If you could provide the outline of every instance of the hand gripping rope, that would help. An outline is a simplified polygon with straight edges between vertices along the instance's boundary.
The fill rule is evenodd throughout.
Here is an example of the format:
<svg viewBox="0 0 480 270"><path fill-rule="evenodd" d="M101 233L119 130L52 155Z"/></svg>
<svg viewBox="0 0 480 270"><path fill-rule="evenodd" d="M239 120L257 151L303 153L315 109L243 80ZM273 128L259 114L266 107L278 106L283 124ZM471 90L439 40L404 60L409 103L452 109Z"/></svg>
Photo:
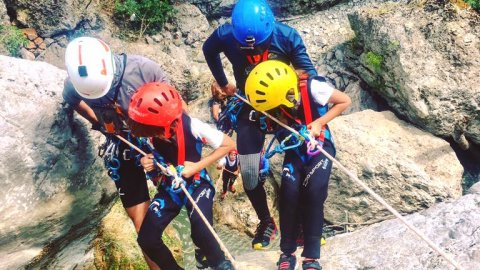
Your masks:
<svg viewBox="0 0 480 270"><path fill-rule="evenodd" d="M347 169L338 161L322 148L315 144L315 143L319 143L311 137L307 139L314 143L314 146L321 152L351 178L354 182L358 184L363 188L373 197L388 210L402 222L405 226L411 230L418 236L423 240L435 251L440 255L446 259L449 263L459 270L464 270L453 258L434 243L426 236L412 225L397 211L391 206L381 197L377 194L371 189L354 174ZM292 133L305 138L306 140L305 134L300 133L294 129L286 125L266 112L261 112L265 115L278 124ZM236 93L234 94L240 99L251 106L250 102L243 97Z"/></svg>
<svg viewBox="0 0 480 270"><path fill-rule="evenodd" d="M167 175L175 178L175 184L176 182L187 197L190 202L204 222L205 224L219 244L222 250L223 250L235 269L238 269L236 262L233 257L223 243L216 233L213 228L208 221L185 187L183 179L177 175L176 171L172 171L171 167L167 168L163 166L154 159L155 163L160 169L163 173ZM116 137L146 157L147 155L146 153L119 135L116 135Z"/></svg>

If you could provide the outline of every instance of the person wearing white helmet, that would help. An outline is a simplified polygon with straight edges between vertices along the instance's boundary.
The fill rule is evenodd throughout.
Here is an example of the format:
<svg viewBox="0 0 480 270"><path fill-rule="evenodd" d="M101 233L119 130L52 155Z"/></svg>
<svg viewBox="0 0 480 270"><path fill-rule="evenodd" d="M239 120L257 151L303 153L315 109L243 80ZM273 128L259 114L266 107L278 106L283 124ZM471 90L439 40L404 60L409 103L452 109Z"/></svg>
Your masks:
<svg viewBox="0 0 480 270"><path fill-rule="evenodd" d="M126 137L129 131L126 125L124 116L128 116L128 108L131 98L139 87L149 82L164 82L169 83L167 76L160 66L151 60L137 55L114 54L106 43L99 39L88 37L80 37L71 41L66 48L65 57L65 63L68 73L68 77L65 82L63 94L64 100L81 115L92 123L92 128L98 130L107 135L108 147L104 157L109 176L114 180L123 205L127 213L132 220L138 233L150 203L150 199L145 174L142 168L136 165L134 153L124 144L119 142L115 137L107 134L119 134ZM153 262L146 257L147 262L151 269L160 269Z"/></svg>

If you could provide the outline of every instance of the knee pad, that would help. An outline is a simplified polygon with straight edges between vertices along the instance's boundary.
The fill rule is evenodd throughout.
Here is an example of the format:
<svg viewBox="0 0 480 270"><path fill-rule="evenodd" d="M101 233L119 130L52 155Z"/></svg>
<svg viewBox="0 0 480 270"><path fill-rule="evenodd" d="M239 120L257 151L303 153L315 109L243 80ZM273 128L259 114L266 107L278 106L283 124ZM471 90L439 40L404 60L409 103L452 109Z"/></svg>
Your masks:
<svg viewBox="0 0 480 270"><path fill-rule="evenodd" d="M256 188L259 182L258 180L259 176L260 159L261 153L256 153L252 154L244 155L239 155L240 166L241 170L243 185L245 190L252 190Z"/></svg>

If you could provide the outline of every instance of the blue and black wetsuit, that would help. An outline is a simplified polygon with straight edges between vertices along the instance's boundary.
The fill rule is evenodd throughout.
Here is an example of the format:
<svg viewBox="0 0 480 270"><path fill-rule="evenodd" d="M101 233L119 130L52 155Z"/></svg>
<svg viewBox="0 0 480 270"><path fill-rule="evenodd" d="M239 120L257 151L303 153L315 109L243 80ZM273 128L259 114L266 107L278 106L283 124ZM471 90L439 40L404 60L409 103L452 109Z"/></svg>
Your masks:
<svg viewBox="0 0 480 270"><path fill-rule="evenodd" d="M329 179L332 167L332 162L322 153L312 156L308 155L305 143L298 148L291 149L286 151L284 160L280 192L280 219L281 241L280 245L281 249L284 254L293 254L297 248L297 237L299 226L302 226L304 235L304 249L301 257L312 258L319 258L320 254L320 241L323 229L324 217L324 203L327 197ZM308 93L311 106L310 110L313 121L328 112L328 104L321 105L313 101L310 87L313 80L326 82L323 77L314 77L309 80L308 85ZM324 135L323 149L332 156L334 157L336 153L332 137L327 125ZM297 119L295 119L305 125L305 112L302 99L302 104L296 111ZM282 128L277 133L277 138L281 141L292 133ZM298 128L298 122L288 117L290 127Z"/></svg>
<svg viewBox="0 0 480 270"><path fill-rule="evenodd" d="M260 154L263 147L265 137L264 133L259 127L258 122L249 120L249 116L252 109L250 106L244 105L238 117L237 128L237 147L241 164L241 171L244 188L260 220L270 220L270 213L267 205L265 189L260 185L258 176L260 160ZM250 62L240 49L233 35L231 24L225 24L216 29L206 41L203 46L203 50L206 60L213 75L220 86L225 86L228 82L224 72L220 57L220 53L224 53L233 66L234 75L240 94L244 94L244 89L246 78L255 65ZM282 61L288 64L292 64L295 69L301 69L306 71L311 75L316 75L315 69L308 55L304 44L300 36L296 30L284 24L276 22L273 30L271 44L268 50L268 59L274 59Z"/></svg>
<svg viewBox="0 0 480 270"><path fill-rule="evenodd" d="M168 248L163 242L161 237L166 227L179 213L184 204L186 206L191 226L191 236L194 244L201 249L202 253L207 257L208 262L211 267L215 267L225 260L225 256L219 245L197 212L186 198L183 193L174 193L168 189L169 183L164 185L160 184L158 191L151 203L138 235L138 242L143 251L162 269L182 269L176 262L172 254ZM213 199L215 192L206 170L202 170L200 174L200 182L192 188L194 177L186 179L187 187L191 192L192 197L208 220L210 224L213 224ZM191 128L191 118L184 114L182 117L182 123L184 132L185 156L185 161L198 162L201 158L202 142L201 138L196 138L193 134ZM154 139L153 144L157 152L164 158L166 162L177 166L179 148L176 141L169 141Z"/></svg>

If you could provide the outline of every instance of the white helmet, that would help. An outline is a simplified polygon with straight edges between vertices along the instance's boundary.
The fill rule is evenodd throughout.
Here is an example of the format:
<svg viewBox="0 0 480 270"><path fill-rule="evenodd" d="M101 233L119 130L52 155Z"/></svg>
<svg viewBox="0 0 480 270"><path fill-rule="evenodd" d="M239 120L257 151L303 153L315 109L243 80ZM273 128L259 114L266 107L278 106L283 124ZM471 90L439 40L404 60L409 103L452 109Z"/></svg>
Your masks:
<svg viewBox="0 0 480 270"><path fill-rule="evenodd" d="M83 97L89 99L95 99L104 96L109 90L113 82L115 67L113 55L108 45L99 39L88 37L80 37L71 41L66 48L65 57L65 62L68 74L73 85L78 94Z"/></svg>

